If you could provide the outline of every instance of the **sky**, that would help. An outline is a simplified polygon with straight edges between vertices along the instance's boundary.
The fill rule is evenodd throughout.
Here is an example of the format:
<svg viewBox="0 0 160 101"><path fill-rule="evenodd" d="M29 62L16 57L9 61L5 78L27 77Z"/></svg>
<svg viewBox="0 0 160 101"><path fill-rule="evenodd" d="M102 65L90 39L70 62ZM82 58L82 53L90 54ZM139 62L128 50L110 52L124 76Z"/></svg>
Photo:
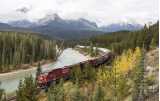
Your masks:
<svg viewBox="0 0 160 101"><path fill-rule="evenodd" d="M158 20L159 18L159 13L158 15L159 9L158 0L0 0L0 21L3 22L11 21L16 20L21 20L26 19L32 21L36 21L41 18L45 17L48 14L52 14L56 13L61 17L64 19L75 19L84 18L95 22L99 25L105 25L113 23L128 22L135 23L133 22L144 24L142 23L154 22Z"/></svg>

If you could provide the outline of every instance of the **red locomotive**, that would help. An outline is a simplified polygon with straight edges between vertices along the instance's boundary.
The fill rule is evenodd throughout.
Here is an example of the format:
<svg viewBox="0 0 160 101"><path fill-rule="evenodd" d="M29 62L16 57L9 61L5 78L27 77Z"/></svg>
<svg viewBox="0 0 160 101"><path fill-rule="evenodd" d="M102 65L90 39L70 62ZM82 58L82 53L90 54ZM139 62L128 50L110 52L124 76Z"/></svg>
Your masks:
<svg viewBox="0 0 160 101"><path fill-rule="evenodd" d="M43 73L39 75L37 81L38 79L38 83L39 87L43 88L48 86L54 81L59 80L59 79L68 77L70 73L70 68L66 67L61 68L55 69L49 72L45 73Z"/></svg>
<svg viewBox="0 0 160 101"><path fill-rule="evenodd" d="M80 62L80 63L69 66L64 67L62 68L54 69L51 71L44 73L40 74L37 78L39 87L43 88L47 87L53 82L58 80L62 78L65 79L67 79L70 75L70 74L72 67L74 67L76 65L80 65L81 68L83 68L86 63L88 63L94 67L98 67L99 65L103 64L112 58L113 55L110 53L107 54L102 56L101 57L86 61Z"/></svg>

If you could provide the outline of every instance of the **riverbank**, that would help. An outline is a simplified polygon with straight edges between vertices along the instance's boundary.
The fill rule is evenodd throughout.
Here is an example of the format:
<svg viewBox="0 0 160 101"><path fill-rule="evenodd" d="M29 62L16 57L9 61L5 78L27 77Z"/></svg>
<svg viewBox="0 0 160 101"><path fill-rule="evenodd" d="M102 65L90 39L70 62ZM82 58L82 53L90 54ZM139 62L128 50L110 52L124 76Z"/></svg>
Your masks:
<svg viewBox="0 0 160 101"><path fill-rule="evenodd" d="M49 60L43 60L38 62L31 64L33 65L25 64L22 66L27 66L27 68L25 68L9 71L11 72L0 73L0 81L3 81L5 79L6 80L7 79L14 78L12 77L16 78L16 75L23 74L24 76L27 72L27 76L28 74L29 73L33 71L37 71L36 70L39 62L41 65L41 67L45 67L47 65L52 63L53 65L53 61Z"/></svg>
<svg viewBox="0 0 160 101"><path fill-rule="evenodd" d="M40 60L42 61L38 61L30 64L22 64L15 66L17 68L5 71L0 71L0 74L12 72L19 70L24 70L29 69L35 67L37 67L39 63L42 65L47 64L51 62L53 62L53 60ZM11 65L7 67L12 68L14 67Z"/></svg>

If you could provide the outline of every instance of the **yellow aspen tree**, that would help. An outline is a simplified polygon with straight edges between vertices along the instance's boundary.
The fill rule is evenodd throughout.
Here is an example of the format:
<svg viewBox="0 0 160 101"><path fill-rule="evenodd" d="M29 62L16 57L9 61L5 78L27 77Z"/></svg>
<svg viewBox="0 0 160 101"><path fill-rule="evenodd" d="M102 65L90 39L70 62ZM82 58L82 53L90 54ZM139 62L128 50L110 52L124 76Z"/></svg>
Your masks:
<svg viewBox="0 0 160 101"><path fill-rule="evenodd" d="M113 68L116 68L116 72L119 73L126 73L130 70L132 70L135 66L136 64L139 60L141 56L141 51L139 47L136 47L135 51L130 50L130 49L126 52L125 52L120 56L116 58L113 64Z"/></svg>

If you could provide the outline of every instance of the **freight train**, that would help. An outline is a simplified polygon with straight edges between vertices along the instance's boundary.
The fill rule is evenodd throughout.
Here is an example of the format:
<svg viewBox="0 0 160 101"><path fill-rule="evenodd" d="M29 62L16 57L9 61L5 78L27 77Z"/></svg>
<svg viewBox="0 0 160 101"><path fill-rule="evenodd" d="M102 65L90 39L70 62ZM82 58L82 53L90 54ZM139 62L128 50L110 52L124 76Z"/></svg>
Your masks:
<svg viewBox="0 0 160 101"><path fill-rule="evenodd" d="M66 79L70 77L71 71L73 68L79 65L79 66L81 69L84 68L84 65L89 64L93 67L96 68L105 63L113 58L113 54L110 52L108 53L105 54L105 55L92 59L78 63L73 65L67 66L65 66L61 68L54 69L48 72L40 73L42 74L38 75L37 79L38 85L40 88L45 88L49 86L50 86L50 84L56 81L62 79L60 78Z"/></svg>

